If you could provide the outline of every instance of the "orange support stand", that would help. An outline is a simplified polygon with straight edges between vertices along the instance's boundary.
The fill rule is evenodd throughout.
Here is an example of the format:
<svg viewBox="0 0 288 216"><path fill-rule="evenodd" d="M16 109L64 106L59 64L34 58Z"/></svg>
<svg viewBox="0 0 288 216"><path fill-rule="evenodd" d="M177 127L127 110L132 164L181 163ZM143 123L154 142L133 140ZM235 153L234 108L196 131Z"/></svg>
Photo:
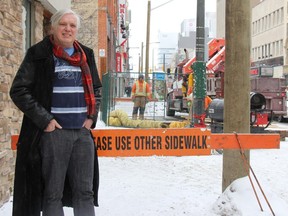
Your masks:
<svg viewBox="0 0 288 216"><path fill-rule="evenodd" d="M154 129L100 129L92 130L92 133L95 138L95 142L99 156L108 157L121 157L144 156L150 156L154 155L163 156L181 156L204 155L211 155L211 149L240 149L239 144L234 133L228 134L215 134L205 128L176 128L156 128ZM242 149L265 149L280 148L280 134L240 134L242 133L238 134L237 133L238 139L241 144ZM18 135L13 135L11 138L11 148L16 151L16 144L18 139Z"/></svg>

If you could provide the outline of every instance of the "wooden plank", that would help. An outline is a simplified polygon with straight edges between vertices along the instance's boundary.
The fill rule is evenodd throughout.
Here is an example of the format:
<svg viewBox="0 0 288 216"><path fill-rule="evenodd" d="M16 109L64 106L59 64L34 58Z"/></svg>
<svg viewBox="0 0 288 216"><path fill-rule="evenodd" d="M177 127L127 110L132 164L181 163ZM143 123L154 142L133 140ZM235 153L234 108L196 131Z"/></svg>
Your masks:
<svg viewBox="0 0 288 216"><path fill-rule="evenodd" d="M212 134L210 130L203 128L157 128L153 129L100 129L92 130L99 156L108 157L119 157L142 156L150 156L154 155L163 156L182 156L205 155L210 155L211 149L239 149L240 147L235 134ZM263 149L280 148L280 134L238 134L238 139L243 149ZM11 148L16 151L16 144L18 139L18 135L11 136Z"/></svg>
<svg viewBox="0 0 288 216"><path fill-rule="evenodd" d="M269 149L280 148L280 135L275 133L276 134L250 134L240 133L236 135L238 135L238 139L241 145L242 150L243 149ZM210 148L213 149L238 149L240 148L235 134L228 134L222 133L224 134L213 134L211 137L211 144Z"/></svg>

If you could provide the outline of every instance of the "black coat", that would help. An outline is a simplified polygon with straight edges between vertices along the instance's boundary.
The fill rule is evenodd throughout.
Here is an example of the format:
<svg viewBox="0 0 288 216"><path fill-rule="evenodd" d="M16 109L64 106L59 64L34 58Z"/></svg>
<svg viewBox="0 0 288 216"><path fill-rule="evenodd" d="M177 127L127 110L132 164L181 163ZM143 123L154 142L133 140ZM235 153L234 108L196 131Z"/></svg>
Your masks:
<svg viewBox="0 0 288 216"><path fill-rule="evenodd" d="M10 90L10 96L15 104L24 114L21 130L17 146L17 154L15 172L14 190L13 199L13 216L39 216L42 208L42 197L43 187L41 177L41 159L39 145L39 141L43 131L54 116L50 113L51 109L51 102L53 86L53 76L55 69L52 48L52 44L47 36L42 41L28 49L27 53L15 77ZM102 85L99 79L98 73L92 49L85 46L81 45L87 57L87 61L90 68L93 81L93 86L97 104L96 107L98 113L100 105L101 99L100 89ZM96 148L95 149L95 165L93 186L94 194L94 204L98 207L98 197L99 175L98 160ZM72 199L71 189L68 181L66 181L63 198L63 206L72 206ZM95 127L97 119L97 114L94 118L92 127Z"/></svg>

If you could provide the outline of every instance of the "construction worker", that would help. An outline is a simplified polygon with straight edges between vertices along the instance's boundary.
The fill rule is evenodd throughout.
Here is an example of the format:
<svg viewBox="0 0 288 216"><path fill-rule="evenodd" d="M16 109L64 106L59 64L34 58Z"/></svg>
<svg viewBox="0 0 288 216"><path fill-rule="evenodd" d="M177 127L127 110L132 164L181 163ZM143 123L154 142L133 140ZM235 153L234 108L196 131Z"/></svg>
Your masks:
<svg viewBox="0 0 288 216"><path fill-rule="evenodd" d="M183 76L182 81L182 93L183 97L187 97L188 84L188 80L187 75L183 75L182 78Z"/></svg>
<svg viewBox="0 0 288 216"><path fill-rule="evenodd" d="M138 111L139 109L139 119L142 120L144 119L144 113L146 104L150 99L151 101L151 95L150 88L148 83L144 81L144 77L141 73L138 78L133 85L132 90L132 99L134 103L132 117L133 121L137 119Z"/></svg>
<svg viewBox="0 0 288 216"><path fill-rule="evenodd" d="M187 95L187 99L190 104L190 111L188 112L192 112L193 95L194 82L193 78L194 74L192 73L190 73L188 77L188 84ZM204 111L207 112L209 106L212 101L212 100L207 94L204 99Z"/></svg>

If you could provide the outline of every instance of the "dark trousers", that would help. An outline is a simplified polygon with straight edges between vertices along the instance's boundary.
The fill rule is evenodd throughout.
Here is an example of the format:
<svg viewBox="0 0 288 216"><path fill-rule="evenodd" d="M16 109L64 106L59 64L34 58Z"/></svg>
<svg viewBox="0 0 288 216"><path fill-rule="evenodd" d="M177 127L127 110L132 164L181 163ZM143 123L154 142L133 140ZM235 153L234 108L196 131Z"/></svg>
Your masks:
<svg viewBox="0 0 288 216"><path fill-rule="evenodd" d="M52 132L45 133L41 139L42 168L42 172L44 184L43 211L43 216L64 216L63 208L61 200L63 195L65 177L67 176L72 189L73 210L75 216L95 216L93 200L93 184L94 162L95 150L93 141L90 134L90 131L85 128L80 129L73 129L69 130L61 129L57 129Z"/></svg>
<svg viewBox="0 0 288 216"><path fill-rule="evenodd" d="M138 108L140 111L139 111L140 113L138 114L144 115L146 103L146 97L144 96L136 96L134 100L133 113L131 114L136 114L137 116L138 112Z"/></svg>

